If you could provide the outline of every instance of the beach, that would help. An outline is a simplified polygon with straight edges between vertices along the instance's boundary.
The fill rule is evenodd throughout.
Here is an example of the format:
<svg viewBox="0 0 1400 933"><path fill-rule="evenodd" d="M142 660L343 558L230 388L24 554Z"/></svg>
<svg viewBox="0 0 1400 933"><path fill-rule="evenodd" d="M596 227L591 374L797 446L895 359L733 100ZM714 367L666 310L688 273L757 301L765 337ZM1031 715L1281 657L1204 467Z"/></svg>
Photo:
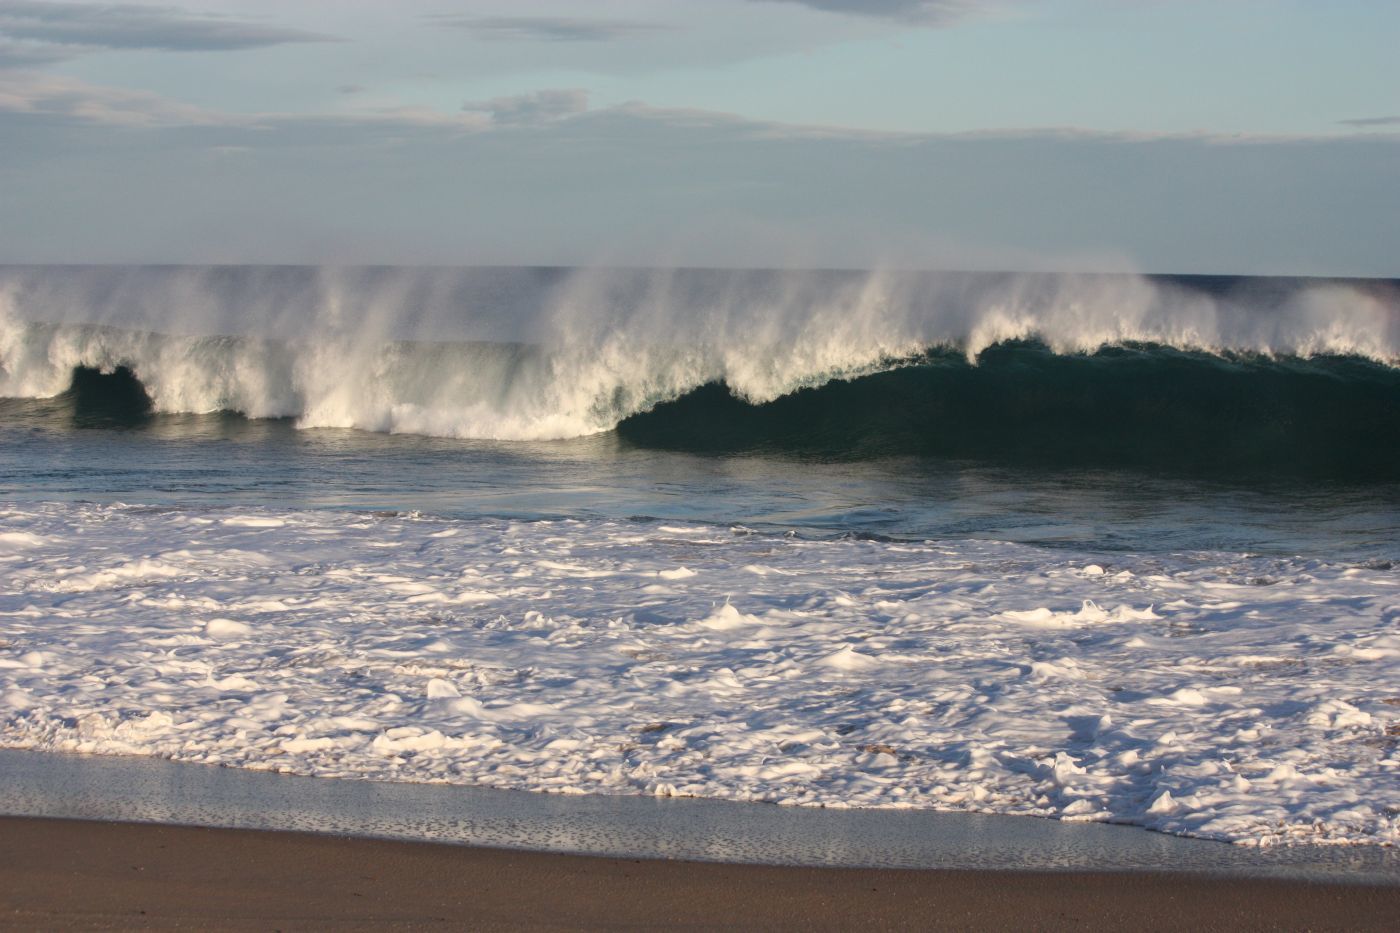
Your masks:
<svg viewBox="0 0 1400 933"><path fill-rule="evenodd" d="M702 800L556 795L436 785L308 778L139 758L2 751L0 763L0 928L57 929L126 927L224 929L469 926L475 929L655 928L659 927L1000 929L1385 929L1400 903L1400 862L1392 848L1355 846L1251 848L1184 838L1127 827L973 814L796 808Z"/></svg>
<svg viewBox="0 0 1400 933"><path fill-rule="evenodd" d="M13 926L416 924L602 926L1364 927L1393 917L1400 872L1400 637L1395 633L1400 487L1394 464L1400 371L1392 326L1396 283L1277 278L534 268L5 266L0 278L0 813L9 823L5 903Z"/></svg>
<svg viewBox="0 0 1400 933"><path fill-rule="evenodd" d="M483 0L422 4L197 0L0 0L0 929L881 929L1400 930L1400 134L1399 3L1119 3L1088 0Z"/></svg>
<svg viewBox="0 0 1400 933"><path fill-rule="evenodd" d="M0 923L9 928L76 929L122 927L223 929L406 928L468 925L475 929L654 928L660 927L996 929L1390 929L1400 905L1400 887L1153 874L833 869L608 858L292 833L5 817L0 822L6 843L0 850Z"/></svg>

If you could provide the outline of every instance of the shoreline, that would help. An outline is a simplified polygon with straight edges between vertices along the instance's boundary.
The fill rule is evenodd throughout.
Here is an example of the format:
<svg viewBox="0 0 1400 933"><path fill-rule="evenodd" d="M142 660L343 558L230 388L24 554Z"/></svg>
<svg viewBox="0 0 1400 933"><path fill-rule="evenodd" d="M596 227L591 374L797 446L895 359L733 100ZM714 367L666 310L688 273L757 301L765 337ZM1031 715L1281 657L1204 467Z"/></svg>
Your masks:
<svg viewBox="0 0 1400 933"><path fill-rule="evenodd" d="M64 929L103 927L250 929L286 922L300 929L350 928L402 929L469 924L475 929L569 929L605 927L886 928L948 929L1022 927L1057 929L1151 928L1156 929L1390 929L1400 905L1400 888L1149 872L1134 873L824 868L615 858L287 832L0 816L0 927Z"/></svg>
<svg viewBox="0 0 1400 933"><path fill-rule="evenodd" d="M1390 886L1400 889L1400 851L1382 846L1300 846L1257 848L1169 835L1134 826L1090 822L1076 823L1031 817L931 811L800 808L708 799L634 796L555 795L444 784L388 783L349 779L305 777L140 757L94 756L0 749L0 815L294 832L587 856L818 868L919 869L1064 873L1152 873Z"/></svg>

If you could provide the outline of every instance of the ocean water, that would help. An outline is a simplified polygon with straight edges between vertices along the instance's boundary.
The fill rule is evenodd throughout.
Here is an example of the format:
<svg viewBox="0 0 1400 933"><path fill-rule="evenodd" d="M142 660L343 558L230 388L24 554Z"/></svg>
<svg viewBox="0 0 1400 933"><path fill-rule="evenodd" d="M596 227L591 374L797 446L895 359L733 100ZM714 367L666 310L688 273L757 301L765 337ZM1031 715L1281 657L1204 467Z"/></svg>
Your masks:
<svg viewBox="0 0 1400 933"><path fill-rule="evenodd" d="M464 784L568 793L677 795L838 807L924 808L1118 822L1239 843L1394 844L1400 823L1400 282L1285 279L788 271L235 267L5 267L0 281L0 746L163 757L327 777Z"/></svg>

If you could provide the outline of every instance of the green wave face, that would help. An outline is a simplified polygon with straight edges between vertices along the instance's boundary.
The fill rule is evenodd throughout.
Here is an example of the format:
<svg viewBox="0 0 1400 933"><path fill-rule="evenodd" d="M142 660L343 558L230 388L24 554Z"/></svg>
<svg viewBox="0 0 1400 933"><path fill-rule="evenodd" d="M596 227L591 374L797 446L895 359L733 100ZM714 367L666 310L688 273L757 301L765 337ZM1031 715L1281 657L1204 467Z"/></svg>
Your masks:
<svg viewBox="0 0 1400 933"><path fill-rule="evenodd" d="M1038 344L1016 343L989 348L973 365L955 353L935 353L906 367L798 391L762 405L750 405L713 383L620 423L618 435L637 446L705 452L777 452L816 458L851 459L903 456L981 460L1019 466L1136 467L1196 473L1315 476L1362 480L1400 480L1400 370L1357 358L1276 359L1198 354L1157 347L1110 348L1091 354L1056 355Z"/></svg>

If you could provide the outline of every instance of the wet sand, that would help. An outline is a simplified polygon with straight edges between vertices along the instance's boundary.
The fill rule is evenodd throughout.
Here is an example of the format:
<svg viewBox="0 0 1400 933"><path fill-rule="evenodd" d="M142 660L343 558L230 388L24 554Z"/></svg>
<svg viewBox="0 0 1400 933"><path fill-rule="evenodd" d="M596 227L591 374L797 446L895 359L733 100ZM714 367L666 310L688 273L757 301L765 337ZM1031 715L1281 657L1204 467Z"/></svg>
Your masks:
<svg viewBox="0 0 1400 933"><path fill-rule="evenodd" d="M631 858L822 867L917 869L1181 873L1400 886L1400 851L1379 846L1237 846L1152 832L1133 826L956 812L788 807L710 799L620 795L556 795L456 785L312 778L135 756L95 756L0 749L0 815L271 830Z"/></svg>
<svg viewBox="0 0 1400 933"><path fill-rule="evenodd" d="M281 832L3 816L0 829L0 926L17 929L156 928L216 929L469 927L475 929L684 928L1155 929L1392 929L1400 910L1400 887L1173 874L811 868L612 858Z"/></svg>

